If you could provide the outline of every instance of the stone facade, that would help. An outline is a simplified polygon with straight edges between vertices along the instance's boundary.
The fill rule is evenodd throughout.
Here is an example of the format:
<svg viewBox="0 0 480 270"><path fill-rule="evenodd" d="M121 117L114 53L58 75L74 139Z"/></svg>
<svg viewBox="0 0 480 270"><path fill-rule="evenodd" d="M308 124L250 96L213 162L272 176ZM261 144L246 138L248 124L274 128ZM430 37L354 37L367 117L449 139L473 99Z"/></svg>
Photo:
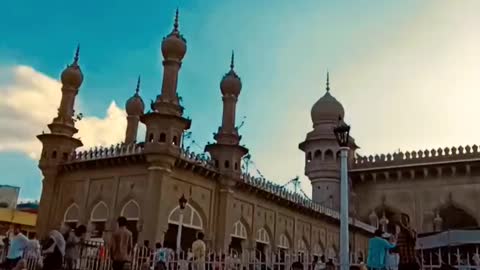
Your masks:
<svg viewBox="0 0 480 270"><path fill-rule="evenodd" d="M477 146L472 146L405 152L399 152L392 154L363 157L357 157L350 172L357 196L358 216L365 220L380 220L384 212L391 216L390 221L395 220L395 213L405 213L410 217L412 224L420 232L429 232L449 229L470 228L478 227L478 222L480 218L480 211L477 206L480 202L478 195L480 190L480 153Z"/></svg>
<svg viewBox="0 0 480 270"><path fill-rule="evenodd" d="M252 249L274 251L278 249L336 256L339 245L339 214L336 208L338 201L336 197L332 199L333 204L329 205L308 198L264 179L253 177L241 171L243 159L249 150L240 144L241 137L235 124L236 106L242 87L240 78L234 70L234 57L232 53L230 69L221 80L220 87L223 103L223 112L221 125L214 137L215 143L207 145L203 154L197 155L182 149L183 133L190 128L191 120L183 117L183 109L176 91L179 72L186 49L186 42L178 30L178 11L173 30L163 41L162 48L164 71L161 94L153 101L148 112L144 114L145 106L139 94L140 84L139 79L135 93L126 103L127 123L125 142L111 147L96 147L88 151L77 151L83 143L75 137L74 105L76 96L83 81L83 75L80 68L78 49L73 63L62 74L62 98L57 117L48 126L51 131L37 136L44 146L39 164L44 178L37 227L40 236L44 236L50 229L57 228L63 223L73 225L86 224L91 237L108 239L118 216L125 216L137 241L161 242L170 247L175 247L178 226L182 225L182 248L189 248L197 232L204 231L209 248L222 251ZM321 109L317 111L321 119L313 133L303 144L309 149L319 143L314 140L326 140L333 145L332 133L322 137L324 132L329 132L337 116ZM351 219L351 250L365 253L368 239L375 228L356 219ZM331 170L325 175L311 172L318 184L326 180L338 186L338 159L327 160ZM144 142L137 143L137 130L140 123L147 127ZM180 210L178 200L183 197L187 200L186 209ZM339 195L334 192L328 198Z"/></svg>

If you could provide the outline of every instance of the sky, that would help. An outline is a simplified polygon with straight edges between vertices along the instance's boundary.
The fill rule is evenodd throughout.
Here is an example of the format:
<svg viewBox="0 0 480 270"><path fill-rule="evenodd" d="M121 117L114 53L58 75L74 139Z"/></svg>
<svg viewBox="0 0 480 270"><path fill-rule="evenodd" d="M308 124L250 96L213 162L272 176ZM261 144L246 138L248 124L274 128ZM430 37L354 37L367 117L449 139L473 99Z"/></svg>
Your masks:
<svg viewBox="0 0 480 270"><path fill-rule="evenodd" d="M180 31L187 40L188 49L179 76L178 92L183 98L186 115L193 119L191 150L202 153L205 143L213 141L213 133L220 124L222 107L219 82L228 69L231 50L235 51L235 68L244 83L237 108L237 122L246 121L241 129L242 141L250 150L254 166L268 179L281 184L299 175L306 194L311 194L310 182L304 175L304 155L297 147L312 128L309 109L325 92L326 71L330 72L331 93L345 106L346 120L352 127L351 133L360 147L359 154L375 154L476 144L480 135L480 126L475 124L480 113L480 15L480 0L382 0L333 1L319 0L288 1L228 0L110 1L84 0L69 6L58 0L45 1L21 0L3 2L0 14L0 167L0 183L20 186L22 199L40 199L42 177L37 165L41 145L35 136L43 131L55 116L61 95L59 77L61 72L72 60L75 47L81 43L80 63L85 79L78 96L75 110L86 116L78 124L79 136L87 147L114 144L124 140L126 123L124 103L134 92L137 76L142 75L141 94L147 105L161 91L162 71L161 39L171 31L175 9L180 8Z"/></svg>

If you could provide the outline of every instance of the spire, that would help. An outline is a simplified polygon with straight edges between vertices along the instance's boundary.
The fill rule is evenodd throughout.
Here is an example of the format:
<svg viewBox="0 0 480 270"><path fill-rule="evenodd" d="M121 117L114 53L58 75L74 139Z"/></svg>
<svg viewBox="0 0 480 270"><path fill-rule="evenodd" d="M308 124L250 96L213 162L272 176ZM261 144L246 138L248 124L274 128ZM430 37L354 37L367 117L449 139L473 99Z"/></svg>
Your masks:
<svg viewBox="0 0 480 270"><path fill-rule="evenodd" d="M135 92L136 95L138 95L140 89L140 85L141 79L140 74L138 77L137 84Z"/></svg>
<svg viewBox="0 0 480 270"><path fill-rule="evenodd" d="M74 60L73 64L77 64L79 59L80 45L81 44L78 44L76 50L74 58Z"/></svg>
<svg viewBox="0 0 480 270"><path fill-rule="evenodd" d="M232 71L234 68L234 52L232 49L231 60L230 67Z"/></svg>
<svg viewBox="0 0 480 270"><path fill-rule="evenodd" d="M179 18L179 11L178 7L177 7L175 15L173 32L178 32L178 28L179 24L178 22Z"/></svg>
<svg viewBox="0 0 480 270"><path fill-rule="evenodd" d="M327 70L327 74L326 87L326 91L329 92L330 91L330 87L329 83L330 85L329 80L329 73Z"/></svg>

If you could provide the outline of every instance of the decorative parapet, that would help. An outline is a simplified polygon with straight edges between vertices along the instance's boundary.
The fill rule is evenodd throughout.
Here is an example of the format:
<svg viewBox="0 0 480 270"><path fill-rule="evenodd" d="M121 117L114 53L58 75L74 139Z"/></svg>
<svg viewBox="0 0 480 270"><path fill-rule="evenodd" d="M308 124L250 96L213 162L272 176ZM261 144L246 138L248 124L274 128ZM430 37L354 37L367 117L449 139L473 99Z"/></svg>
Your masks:
<svg viewBox="0 0 480 270"><path fill-rule="evenodd" d="M69 159L69 162L77 162L113 158L125 156L138 155L143 154L144 150L144 146L142 142L138 144L120 144L112 145L109 147L94 147L87 150L73 152ZM180 158L184 160L204 167L211 170L215 169L213 160L208 157L208 155L202 154L197 154L188 150L181 149L180 154Z"/></svg>
<svg viewBox="0 0 480 270"><path fill-rule="evenodd" d="M209 156L204 153L201 154L197 154L193 152L188 151L190 150L181 149L180 158L189 162L191 162L204 167L211 170L216 170L214 162Z"/></svg>
<svg viewBox="0 0 480 270"><path fill-rule="evenodd" d="M254 187L277 196L281 198L302 206L314 211L332 218L338 220L340 219L340 213L337 211L315 202L310 199L305 197L299 193L294 192L289 190L282 186L260 177L255 177L244 173L241 177L242 181L246 184ZM356 227L372 233L376 230L374 227L355 219L351 218L349 220L350 224Z"/></svg>
<svg viewBox="0 0 480 270"><path fill-rule="evenodd" d="M73 152L69 159L70 162L84 161L102 159L133 155L142 154L144 149L143 144L116 144L109 147L94 147L84 151L77 151Z"/></svg>
<svg viewBox="0 0 480 270"><path fill-rule="evenodd" d="M384 154L372 156L373 155L365 156L357 156L354 162L353 169L389 166L394 165L409 165L429 163L438 163L448 161L460 161L478 158L480 157L479 147L476 145L463 147L461 146L441 149L441 148L428 150L410 151L404 152L400 151L392 154Z"/></svg>

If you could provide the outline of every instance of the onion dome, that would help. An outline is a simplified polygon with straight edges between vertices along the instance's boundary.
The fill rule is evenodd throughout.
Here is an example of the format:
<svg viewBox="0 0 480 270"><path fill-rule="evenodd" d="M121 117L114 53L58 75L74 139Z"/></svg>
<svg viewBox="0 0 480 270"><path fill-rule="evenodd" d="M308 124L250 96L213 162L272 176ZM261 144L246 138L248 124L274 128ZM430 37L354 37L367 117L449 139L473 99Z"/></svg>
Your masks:
<svg viewBox="0 0 480 270"><path fill-rule="evenodd" d="M236 73L234 70L234 53L232 50L231 62L230 67L230 71L224 75L221 81L220 85L221 91L223 95L233 95L237 97L240 93L242 86L242 84L240 78Z"/></svg>
<svg viewBox="0 0 480 270"><path fill-rule="evenodd" d="M127 115L132 116L136 116L143 115L145 107L144 103L142 99L139 94L140 84L140 75L138 78L136 90L134 95L128 99L125 106L126 108Z"/></svg>
<svg viewBox="0 0 480 270"><path fill-rule="evenodd" d="M329 79L329 75L327 72L327 78L326 91L325 95L318 100L313 106L311 110L311 116L313 124L318 124L323 121L327 120L328 121L338 121L339 117L343 119L345 114L344 109L341 103L334 97L330 94Z"/></svg>
<svg viewBox="0 0 480 270"><path fill-rule="evenodd" d="M180 33L178 29L179 24L178 23L179 12L177 7L174 23L174 27L171 33L163 39L162 43L161 48L162 53L165 60L175 60L180 61L184 58L187 49L186 45L186 41Z"/></svg>
<svg viewBox="0 0 480 270"><path fill-rule="evenodd" d="M67 66L67 68L62 72L61 77L61 81L63 85L66 85L71 86L75 88L79 88L81 85L83 81L83 75L79 65L78 64L80 47L78 45L76 51L74 58L74 60L72 64Z"/></svg>

